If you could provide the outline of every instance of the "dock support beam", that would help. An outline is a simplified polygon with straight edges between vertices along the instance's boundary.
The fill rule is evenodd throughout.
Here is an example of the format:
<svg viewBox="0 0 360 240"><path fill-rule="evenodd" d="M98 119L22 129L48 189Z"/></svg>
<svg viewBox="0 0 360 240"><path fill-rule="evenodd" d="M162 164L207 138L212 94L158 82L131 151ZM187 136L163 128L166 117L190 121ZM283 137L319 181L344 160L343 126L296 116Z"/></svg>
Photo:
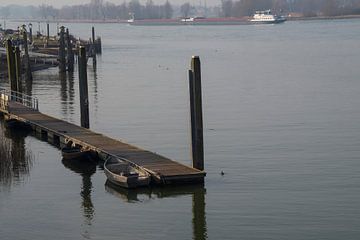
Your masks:
<svg viewBox="0 0 360 240"><path fill-rule="evenodd" d="M61 26L60 29L59 50L59 71L62 72L66 72L66 66L65 49L65 41L64 34L65 36L64 26Z"/></svg>
<svg viewBox="0 0 360 240"><path fill-rule="evenodd" d="M191 70L189 70L189 83L190 103L191 127L192 153L193 167L199 170L204 170L204 159L203 136L203 128L202 105L201 80L201 73L200 58L197 56L193 56L191 62Z"/></svg>
<svg viewBox="0 0 360 240"><path fill-rule="evenodd" d="M81 121L81 127L88 128L89 128L89 105L88 94L87 73L87 65L86 54L86 50L84 46L80 46L79 51L78 63L79 75L79 80L80 100Z"/></svg>
<svg viewBox="0 0 360 240"><path fill-rule="evenodd" d="M11 90L14 91L18 90L17 89L16 72L16 67L14 49L12 43L10 39L8 39L6 43L7 60L8 70L8 76Z"/></svg>

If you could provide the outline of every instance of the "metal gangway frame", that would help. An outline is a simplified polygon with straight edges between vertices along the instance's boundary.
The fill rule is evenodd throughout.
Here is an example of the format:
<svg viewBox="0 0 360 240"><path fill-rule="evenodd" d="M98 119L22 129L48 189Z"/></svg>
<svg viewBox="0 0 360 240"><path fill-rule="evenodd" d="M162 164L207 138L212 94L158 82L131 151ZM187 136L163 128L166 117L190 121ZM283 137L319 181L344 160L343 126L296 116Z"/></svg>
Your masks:
<svg viewBox="0 0 360 240"><path fill-rule="evenodd" d="M35 111L39 110L38 104L38 100L36 97L30 96L20 92L12 91L6 88L0 87L0 108L5 111L9 111L9 102L11 101L19 103Z"/></svg>

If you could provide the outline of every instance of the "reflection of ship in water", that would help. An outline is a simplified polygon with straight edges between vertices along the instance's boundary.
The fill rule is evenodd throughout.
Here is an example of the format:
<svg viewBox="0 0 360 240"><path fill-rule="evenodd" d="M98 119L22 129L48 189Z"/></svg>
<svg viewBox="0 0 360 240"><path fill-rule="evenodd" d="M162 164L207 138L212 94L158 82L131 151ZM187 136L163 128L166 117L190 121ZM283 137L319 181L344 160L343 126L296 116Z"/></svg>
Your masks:
<svg viewBox="0 0 360 240"><path fill-rule="evenodd" d="M113 184L108 180L105 185L105 190L125 202L132 203L151 201L152 199L171 198L181 196L192 195L192 215L193 231L193 239L198 240L203 240L207 239L206 213L205 208L205 198L206 190L203 184L195 185L183 185L175 187L161 187L147 188L127 189L119 187Z"/></svg>
<svg viewBox="0 0 360 240"><path fill-rule="evenodd" d="M97 161L85 161L82 159L75 159L67 160L63 159L62 162L65 167L80 175L82 178L82 184L80 194L82 198L82 202L81 205L83 213L85 226L92 226L92 221L94 217L95 212L91 197L92 190L93 186L92 185L91 176L96 172L97 166ZM84 229L83 237L84 235L85 239L89 233L88 229Z"/></svg>

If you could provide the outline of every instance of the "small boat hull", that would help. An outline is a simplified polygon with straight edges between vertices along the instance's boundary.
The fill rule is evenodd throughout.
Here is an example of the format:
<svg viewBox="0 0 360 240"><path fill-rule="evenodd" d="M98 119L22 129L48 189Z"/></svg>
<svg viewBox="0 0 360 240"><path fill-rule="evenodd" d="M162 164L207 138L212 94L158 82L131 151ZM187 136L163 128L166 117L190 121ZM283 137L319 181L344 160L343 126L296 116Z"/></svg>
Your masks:
<svg viewBox="0 0 360 240"><path fill-rule="evenodd" d="M66 147L62 149L62 155L63 159L67 160L76 159L87 158L89 153L88 151L83 151L79 148L74 148Z"/></svg>
<svg viewBox="0 0 360 240"><path fill-rule="evenodd" d="M129 164L117 159L112 158L111 160L107 160L104 165L104 171L107 178L110 182L118 186L125 188L134 188L148 186L150 183L150 175L144 171L141 171L130 166Z"/></svg>

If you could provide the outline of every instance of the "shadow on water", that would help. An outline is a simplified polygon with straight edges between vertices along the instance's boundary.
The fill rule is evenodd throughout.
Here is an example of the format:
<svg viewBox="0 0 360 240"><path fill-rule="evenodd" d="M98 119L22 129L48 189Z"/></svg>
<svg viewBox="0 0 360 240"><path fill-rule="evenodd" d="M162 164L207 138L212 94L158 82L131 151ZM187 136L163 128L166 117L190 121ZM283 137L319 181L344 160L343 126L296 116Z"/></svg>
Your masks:
<svg viewBox="0 0 360 240"><path fill-rule="evenodd" d="M90 79L88 80L93 81L93 88L94 106L94 110L96 114L97 110L98 102L98 86L97 79L98 81L97 66L97 62L96 60L94 61L93 59L92 70L92 75L89 75Z"/></svg>
<svg viewBox="0 0 360 240"><path fill-rule="evenodd" d="M111 194L125 202L132 203L137 203L141 202L150 201L153 199L171 198L180 196L191 195L192 197L192 215L193 235L193 239L198 240L203 240L207 239L206 212L205 206L206 206L205 200L206 190L203 184L195 185L186 185L173 187L157 187L149 188L129 189L125 189L117 186L108 181L107 181L105 185L105 190Z"/></svg>
<svg viewBox="0 0 360 240"><path fill-rule="evenodd" d="M30 170L33 164L34 157L30 151L26 150L25 143L25 139L30 133L29 129L17 128L10 128L5 126L5 122L3 117L1 115L0 120L0 185L9 187L14 182L23 182L25 177L29 175Z"/></svg>

